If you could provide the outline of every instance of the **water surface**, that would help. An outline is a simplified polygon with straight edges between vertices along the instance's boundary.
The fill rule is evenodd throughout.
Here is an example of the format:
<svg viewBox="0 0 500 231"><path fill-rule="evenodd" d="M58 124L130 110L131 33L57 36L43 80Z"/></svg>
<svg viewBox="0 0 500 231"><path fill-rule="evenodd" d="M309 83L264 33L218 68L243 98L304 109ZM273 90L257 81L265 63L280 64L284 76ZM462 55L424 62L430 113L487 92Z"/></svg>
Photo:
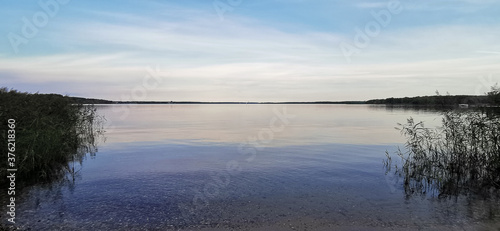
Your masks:
<svg viewBox="0 0 500 231"><path fill-rule="evenodd" d="M176 105L99 105L99 111L108 120L106 142L100 144L97 156L87 158L82 165L76 164L78 172L73 180L59 182L51 185L34 187L25 194L18 205L18 223L21 227L39 230L222 230L348 230L371 229L420 230L491 229L499 227L499 201L472 196L443 199L429 195L406 197L398 177L386 173L382 162L386 151L393 152L406 141L394 128L398 122L404 123L410 116L431 126L439 126L441 118L438 112L384 108L384 106L348 105Z"/></svg>

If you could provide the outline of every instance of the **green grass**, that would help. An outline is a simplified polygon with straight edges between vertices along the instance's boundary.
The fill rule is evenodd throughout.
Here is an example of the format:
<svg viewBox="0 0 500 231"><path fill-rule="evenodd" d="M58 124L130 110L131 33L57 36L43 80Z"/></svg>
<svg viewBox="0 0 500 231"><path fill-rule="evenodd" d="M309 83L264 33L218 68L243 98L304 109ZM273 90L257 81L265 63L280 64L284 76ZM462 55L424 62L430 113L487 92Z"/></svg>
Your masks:
<svg viewBox="0 0 500 231"><path fill-rule="evenodd" d="M13 118L16 122L15 132L16 138L15 142L16 168L16 183L20 185L28 185L40 182L47 182L61 177L71 169L68 165L71 161L81 161L87 153L96 153L96 138L102 135L102 118L97 115L94 107L89 105L75 104L72 98L54 94L29 94L3 88L0 91L0 122L2 137L1 154L4 158L0 163L0 175L5 176L7 167L7 140L8 120ZM0 178L0 184L6 184L6 177Z"/></svg>
<svg viewBox="0 0 500 231"><path fill-rule="evenodd" d="M391 172L391 167L395 167L395 173L402 177L404 189L408 196L416 193L421 194L436 194L440 197L462 195L470 193L487 196L493 191L500 189L500 119L497 114L483 111L450 111L443 114L442 126L434 129L426 128L422 122L417 123L411 118L404 124L400 124L400 131L407 139L405 152L399 150L396 154L401 158L400 166L393 166L391 157L388 153L385 165Z"/></svg>

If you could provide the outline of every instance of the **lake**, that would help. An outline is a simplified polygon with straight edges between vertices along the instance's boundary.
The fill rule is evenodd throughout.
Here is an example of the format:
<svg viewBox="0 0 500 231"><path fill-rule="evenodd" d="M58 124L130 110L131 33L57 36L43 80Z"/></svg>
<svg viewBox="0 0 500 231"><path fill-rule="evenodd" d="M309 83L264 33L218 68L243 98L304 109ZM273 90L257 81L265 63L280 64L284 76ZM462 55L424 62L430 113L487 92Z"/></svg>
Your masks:
<svg viewBox="0 0 500 231"><path fill-rule="evenodd" d="M431 194L406 196L399 176L386 172L383 162L386 158L386 152L393 153L404 146L405 139L394 127L412 117L417 121L424 121L427 127L440 126L441 116L439 112L365 105L295 104L167 104L163 105L98 105L98 112L107 119L105 139L100 142L97 153L74 165L76 173L67 180L30 188L20 197L16 209L18 226L35 230L445 230L491 230L500 228L499 201L472 195L443 198Z"/></svg>

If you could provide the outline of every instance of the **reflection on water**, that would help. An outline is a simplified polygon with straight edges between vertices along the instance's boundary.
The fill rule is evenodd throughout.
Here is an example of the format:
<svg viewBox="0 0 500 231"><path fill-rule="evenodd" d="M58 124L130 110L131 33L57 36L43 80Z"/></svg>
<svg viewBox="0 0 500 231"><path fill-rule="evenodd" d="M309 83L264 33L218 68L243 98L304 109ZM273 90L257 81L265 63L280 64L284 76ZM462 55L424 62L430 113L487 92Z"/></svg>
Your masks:
<svg viewBox="0 0 500 231"><path fill-rule="evenodd" d="M295 116L285 132L281 133L273 142L266 145L272 146L323 143L376 144L398 143L404 141L399 134L392 129L396 122L405 121L408 116L418 114L420 118L431 124L437 124L439 119L434 112L418 111L395 111L374 110L378 107L359 105L244 105L184 105L175 104L171 105L129 105L130 109L125 114L122 106L102 106L109 124L107 142L113 143L146 142L156 141L176 143L194 143L198 142L221 143L245 143L249 136L258 134L261 129L269 127L270 120L276 116L272 109L276 108L281 112L285 107L288 114Z"/></svg>
<svg viewBox="0 0 500 231"><path fill-rule="evenodd" d="M404 140L394 128L395 123L404 121L411 116L418 120L425 120L429 126L438 125L442 115L434 112L395 110L381 110L361 105L130 105L128 114L124 114L121 105L99 107L108 121L107 142L100 147L98 155L84 162L74 184L57 184L33 188L19 205L21 227L43 230L218 230L330 230L334 229L357 230L389 227L396 230L412 230L425 229L442 230L492 228L498 227L500 219L496 213L488 217L488 208L499 205L486 198L458 197L454 200L415 197L407 198L402 184L398 183L399 178L384 174L382 164L385 149L393 153ZM276 111L293 115L288 124L279 119L273 128L271 123L276 116Z"/></svg>
<svg viewBox="0 0 500 231"><path fill-rule="evenodd" d="M79 176L82 164L87 155L94 156L97 151L97 146L103 137L103 118L96 114L96 109L89 105L75 105L60 103L57 109L41 109L32 115L23 117L18 116L12 117L19 121L15 138L16 144L15 157L17 158L14 173L9 173L15 180L3 185L10 189L0 195L0 204L9 206L7 211L3 205L2 208L0 230L4 230L8 226L19 224L18 220L23 216L23 210L19 210L19 202L28 201L30 192L46 191L37 189L37 185L44 184L49 187L62 185L71 191L75 185L75 178ZM59 199L60 192L55 194L50 193L42 202L51 202ZM37 199L36 205L41 203L40 199ZM49 110L49 112L40 112L44 110Z"/></svg>

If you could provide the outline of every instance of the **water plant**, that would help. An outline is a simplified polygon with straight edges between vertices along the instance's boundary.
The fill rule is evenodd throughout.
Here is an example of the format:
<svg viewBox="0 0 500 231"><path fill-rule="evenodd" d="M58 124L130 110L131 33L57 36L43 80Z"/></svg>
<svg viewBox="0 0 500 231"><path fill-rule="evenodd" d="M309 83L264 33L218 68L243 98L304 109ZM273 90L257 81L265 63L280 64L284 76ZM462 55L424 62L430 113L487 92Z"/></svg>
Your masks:
<svg viewBox="0 0 500 231"><path fill-rule="evenodd" d="M91 105L76 104L70 97L54 94L31 94L0 88L0 124L2 133L2 147L7 147L7 137L8 119L16 120L15 131L15 152L16 158L15 167L17 168L16 177L19 184L29 185L40 182L47 182L59 178L72 170L70 165L72 161L82 161L87 153L94 154L97 150L97 140L103 133L103 118L98 115L95 108ZM5 176L7 167L6 161L2 161L0 165L0 175ZM7 157L7 148L0 148L1 155ZM6 184L5 177L0 178L0 184Z"/></svg>
<svg viewBox="0 0 500 231"><path fill-rule="evenodd" d="M456 196L472 193L476 195L487 196L500 189L500 118L498 114L483 110L479 111L468 110L464 111L453 110L443 113L442 126L435 128L426 128L423 122L416 122L410 117L405 124L399 124L400 131L407 139L404 152L399 149L396 153L400 158L399 166L393 165L391 155L388 154L385 164L388 173L391 172L391 167L395 167L394 173L399 175L403 181L403 187L407 197L416 193L435 195L439 197Z"/></svg>

